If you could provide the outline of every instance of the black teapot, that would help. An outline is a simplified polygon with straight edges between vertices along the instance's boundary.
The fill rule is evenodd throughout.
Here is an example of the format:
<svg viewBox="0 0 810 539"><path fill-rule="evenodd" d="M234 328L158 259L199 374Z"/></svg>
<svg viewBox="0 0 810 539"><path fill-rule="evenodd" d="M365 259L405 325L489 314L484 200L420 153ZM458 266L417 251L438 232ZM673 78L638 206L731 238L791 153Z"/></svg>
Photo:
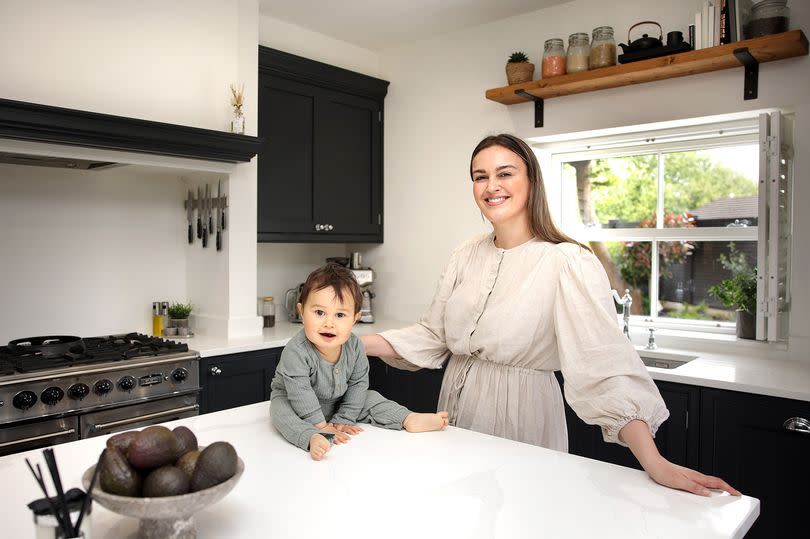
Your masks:
<svg viewBox="0 0 810 539"><path fill-rule="evenodd" d="M628 31L628 43L627 45L620 43L619 46L625 54L659 48L664 46L662 39L663 37L663 30L660 24L654 21L643 21L632 25ZM643 24L653 24L658 26L659 30L659 38L650 37L646 34L634 41L630 42L630 32L634 28Z"/></svg>

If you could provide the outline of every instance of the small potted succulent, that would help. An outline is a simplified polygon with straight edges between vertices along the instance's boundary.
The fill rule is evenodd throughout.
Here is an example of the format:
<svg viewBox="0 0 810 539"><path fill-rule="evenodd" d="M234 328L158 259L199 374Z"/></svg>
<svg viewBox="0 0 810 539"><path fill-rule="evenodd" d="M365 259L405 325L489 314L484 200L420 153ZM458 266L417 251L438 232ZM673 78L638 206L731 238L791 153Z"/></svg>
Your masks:
<svg viewBox="0 0 810 539"><path fill-rule="evenodd" d="M170 319L170 326L173 327L178 328L178 335L188 334L188 319L193 307L191 303L184 303L174 302L169 305L168 312ZM183 328L187 331L182 331Z"/></svg>
<svg viewBox="0 0 810 539"><path fill-rule="evenodd" d="M709 288L709 292L727 307L733 307L737 310L736 332L737 338L748 339L756 339L756 329L755 316L757 300L757 275L756 268L749 265L743 253L736 250L731 242L729 255L721 254L719 258L722 267L731 272L732 276Z"/></svg>
<svg viewBox="0 0 810 539"><path fill-rule="evenodd" d="M528 57L522 50L514 53L509 57L506 67L507 83L511 85L532 81L534 72L534 64L530 62Z"/></svg>

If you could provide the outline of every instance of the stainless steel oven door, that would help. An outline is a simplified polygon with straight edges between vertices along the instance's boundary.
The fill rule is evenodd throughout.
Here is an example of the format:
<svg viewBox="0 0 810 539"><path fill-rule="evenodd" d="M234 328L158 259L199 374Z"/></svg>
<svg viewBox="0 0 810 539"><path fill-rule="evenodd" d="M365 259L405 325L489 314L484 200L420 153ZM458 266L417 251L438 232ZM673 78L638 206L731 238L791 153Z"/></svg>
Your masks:
<svg viewBox="0 0 810 539"><path fill-rule="evenodd" d="M0 456L6 455L23 451L47 447L61 443L78 440L79 436L78 416L70 416L65 418L43 420L16 426L0 427Z"/></svg>
<svg viewBox="0 0 810 539"><path fill-rule="evenodd" d="M127 430L136 429L155 424L198 415L199 409L196 393L187 395L127 405L120 407L81 415L79 423L81 438L88 438Z"/></svg>

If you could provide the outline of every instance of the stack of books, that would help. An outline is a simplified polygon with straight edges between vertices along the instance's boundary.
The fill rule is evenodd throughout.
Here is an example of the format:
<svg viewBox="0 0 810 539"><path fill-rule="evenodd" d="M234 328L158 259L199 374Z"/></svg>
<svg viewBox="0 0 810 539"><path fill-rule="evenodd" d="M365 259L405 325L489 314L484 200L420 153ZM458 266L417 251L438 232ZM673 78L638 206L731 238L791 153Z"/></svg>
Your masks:
<svg viewBox="0 0 810 539"><path fill-rule="evenodd" d="M701 8L694 16L694 30L690 25L690 37L695 50L734 42L742 39L742 26L748 16L747 9L747 2L743 0L703 0Z"/></svg>

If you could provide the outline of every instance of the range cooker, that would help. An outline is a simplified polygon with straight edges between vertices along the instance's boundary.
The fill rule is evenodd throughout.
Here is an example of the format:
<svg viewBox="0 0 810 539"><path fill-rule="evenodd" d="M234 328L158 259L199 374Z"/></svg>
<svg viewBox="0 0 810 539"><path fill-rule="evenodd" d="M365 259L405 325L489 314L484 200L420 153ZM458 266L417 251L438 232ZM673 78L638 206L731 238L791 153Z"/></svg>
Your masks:
<svg viewBox="0 0 810 539"><path fill-rule="evenodd" d="M86 338L70 336L51 336L17 339L0 348L0 455L33 449L195 415L199 414L199 354L189 350L186 344L135 333Z"/></svg>

